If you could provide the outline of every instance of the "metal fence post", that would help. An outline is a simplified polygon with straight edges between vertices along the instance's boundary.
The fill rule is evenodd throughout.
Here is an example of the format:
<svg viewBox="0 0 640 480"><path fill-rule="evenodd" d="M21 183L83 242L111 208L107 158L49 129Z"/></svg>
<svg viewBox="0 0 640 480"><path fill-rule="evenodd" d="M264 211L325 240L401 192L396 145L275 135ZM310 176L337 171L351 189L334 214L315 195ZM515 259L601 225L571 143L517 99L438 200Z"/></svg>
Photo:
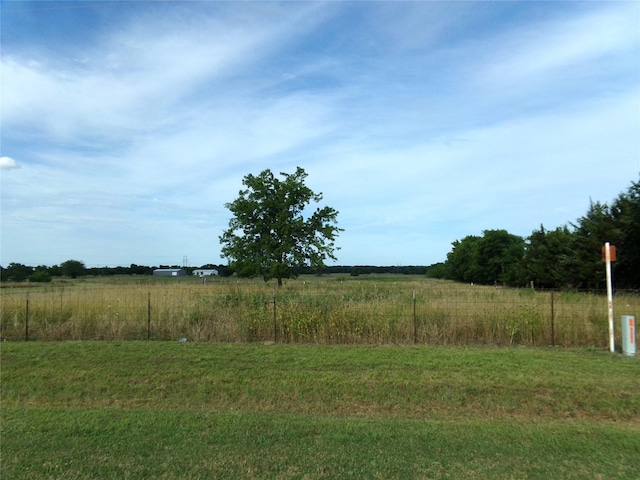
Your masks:
<svg viewBox="0 0 640 480"><path fill-rule="evenodd" d="M273 315L274 335L274 343L277 342L277 313L276 298L276 294L274 290L273 299Z"/></svg>
<svg viewBox="0 0 640 480"><path fill-rule="evenodd" d="M416 304L416 293L414 289L413 292L413 316L414 336L414 344L417 344L418 341L417 336L418 336L417 331L417 325Z"/></svg>
<svg viewBox="0 0 640 480"><path fill-rule="evenodd" d="M29 293L26 293L26 297L25 318L25 342L29 342Z"/></svg>
<svg viewBox="0 0 640 480"><path fill-rule="evenodd" d="M554 306L554 293L552 290L551 295L551 336L552 346L555 347L555 318L554 320L555 315Z"/></svg>
<svg viewBox="0 0 640 480"><path fill-rule="evenodd" d="M150 340L151 328L151 294L149 290L148 294L147 309L147 338L148 342Z"/></svg>

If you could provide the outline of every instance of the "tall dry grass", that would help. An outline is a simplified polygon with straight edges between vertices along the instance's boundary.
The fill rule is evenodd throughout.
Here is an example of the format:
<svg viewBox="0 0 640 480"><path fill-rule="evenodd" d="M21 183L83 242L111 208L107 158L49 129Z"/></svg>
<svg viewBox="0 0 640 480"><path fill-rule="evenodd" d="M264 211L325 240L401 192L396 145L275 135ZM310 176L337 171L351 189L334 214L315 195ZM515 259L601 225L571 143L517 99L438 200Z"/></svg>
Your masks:
<svg viewBox="0 0 640 480"><path fill-rule="evenodd" d="M173 281L133 280L129 278L105 282L87 280L70 285L62 284L33 288L2 288L1 337L8 340L47 340L173 340L183 338L195 341L238 342L267 341L330 344L411 344L468 345L472 344L513 345L608 346L607 304L605 295L570 292L539 292L457 284L418 277L402 276L339 277L327 276L291 280L278 290L273 284L256 281L217 280L204 284L189 278ZM636 315L640 310L640 297L632 294L618 294L615 299L616 323L622 314Z"/></svg>

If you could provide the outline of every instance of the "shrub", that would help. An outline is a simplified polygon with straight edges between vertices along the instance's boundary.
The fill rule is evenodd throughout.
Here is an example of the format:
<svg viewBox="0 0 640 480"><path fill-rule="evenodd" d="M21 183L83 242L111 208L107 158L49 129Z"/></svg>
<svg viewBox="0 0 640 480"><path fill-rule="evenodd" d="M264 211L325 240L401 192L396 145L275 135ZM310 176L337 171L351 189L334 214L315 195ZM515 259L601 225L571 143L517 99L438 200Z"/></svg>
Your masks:
<svg viewBox="0 0 640 480"><path fill-rule="evenodd" d="M52 277L51 276L47 271L41 270L35 272L28 277L29 282L43 283L47 283L52 281Z"/></svg>

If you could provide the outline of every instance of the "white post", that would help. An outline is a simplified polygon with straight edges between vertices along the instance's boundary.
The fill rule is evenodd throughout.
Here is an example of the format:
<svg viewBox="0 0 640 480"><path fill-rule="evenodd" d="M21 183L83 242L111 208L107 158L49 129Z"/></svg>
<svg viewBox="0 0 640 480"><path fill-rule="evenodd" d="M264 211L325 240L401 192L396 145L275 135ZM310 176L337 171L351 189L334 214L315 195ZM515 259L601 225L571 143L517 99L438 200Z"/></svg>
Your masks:
<svg viewBox="0 0 640 480"><path fill-rule="evenodd" d="M608 313L609 331L610 350L612 353L615 351L614 328L613 298L612 285L611 260L610 243L606 241L605 246L606 279L607 287Z"/></svg>

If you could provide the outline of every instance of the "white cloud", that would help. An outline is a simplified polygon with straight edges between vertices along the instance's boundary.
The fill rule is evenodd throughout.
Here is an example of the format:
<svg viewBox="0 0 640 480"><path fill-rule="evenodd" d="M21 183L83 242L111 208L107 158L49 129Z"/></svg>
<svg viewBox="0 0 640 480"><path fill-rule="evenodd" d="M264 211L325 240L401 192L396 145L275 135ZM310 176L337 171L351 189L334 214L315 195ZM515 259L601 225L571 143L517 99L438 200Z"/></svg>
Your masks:
<svg viewBox="0 0 640 480"><path fill-rule="evenodd" d="M3 143L22 162L23 172L2 177L3 254L11 260L29 262L25 252L52 252L58 262L81 255L87 263L179 263L183 255L199 263L218 262L218 237L230 217L223 205L236 197L243 175L267 169L289 172L299 165L307 169L310 188L324 193L324 202L340 211L340 263L429 263L443 260L452 240L490 228L503 228L524 236L543 222L549 229L582 215L590 197L606 201L621 191L640 169L638 65L638 35L628 26L637 6L618 4L545 10L544 20L506 21L503 12L521 7L498 4L353 4L349 3L174 3L107 25L84 46L52 51L49 56L25 54L39 49L36 31L32 49L2 48ZM499 17L502 23L473 28L476 21L490 22Z"/></svg>
<svg viewBox="0 0 640 480"><path fill-rule="evenodd" d="M483 45L484 54L482 59L486 66L480 68L478 78L484 85L499 89L507 88L527 92L526 85L539 87L557 81L560 85L577 80L581 83L613 72L604 70L614 68L608 61L614 58L619 60L621 54L631 54L638 49L638 20L640 8L636 2L623 3L600 5L581 14L542 22L534 22L526 27L499 33L492 40L490 45ZM595 70L593 65L601 65L602 71ZM617 68L625 64L617 61Z"/></svg>
<svg viewBox="0 0 640 480"><path fill-rule="evenodd" d="M227 100L230 89L240 94L243 69L257 61L280 43L288 30L301 28L297 22L308 25L313 18L309 8L301 8L296 14L259 21L259 16L249 15L242 19L234 18L229 22L211 15L201 15L184 23L153 17L141 19L102 38L102 42L86 51L83 62L66 61L62 51L61 61L12 53L2 55L3 91L11 93L3 95L3 122L7 125L28 126L35 136L51 135L53 140L66 142L70 139L111 142L115 139L125 140L166 126L169 117L183 115L185 108L198 108ZM230 83L240 74L240 82Z"/></svg>
<svg viewBox="0 0 640 480"><path fill-rule="evenodd" d="M5 170L17 169L20 168L20 164L13 159L13 158L5 156L1 157L0 158L0 169Z"/></svg>

